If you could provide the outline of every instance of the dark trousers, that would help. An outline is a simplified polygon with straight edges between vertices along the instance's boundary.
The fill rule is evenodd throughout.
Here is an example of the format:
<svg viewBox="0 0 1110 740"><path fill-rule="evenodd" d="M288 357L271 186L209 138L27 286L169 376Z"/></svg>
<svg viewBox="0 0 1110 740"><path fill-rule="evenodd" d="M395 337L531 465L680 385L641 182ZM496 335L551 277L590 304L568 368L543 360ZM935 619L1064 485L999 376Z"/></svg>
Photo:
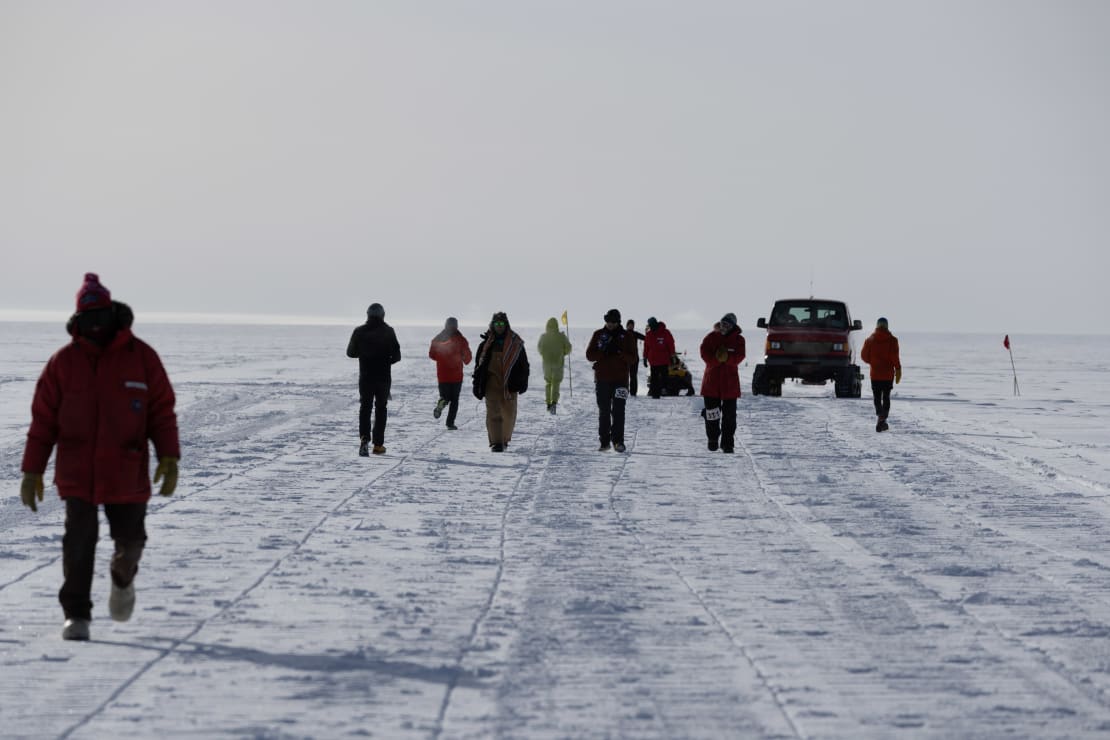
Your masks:
<svg viewBox="0 0 1110 740"><path fill-rule="evenodd" d="M94 570L96 545L98 540L98 506L79 499L66 498L65 532L63 538L63 584L59 593L59 600L67 618L90 619L92 607L91 592ZM130 504L105 504L104 508L115 548L110 567L111 578L116 585L124 587L130 584L136 575L146 539L145 525L146 503Z"/></svg>
<svg viewBox="0 0 1110 740"><path fill-rule="evenodd" d="M384 436L387 418L387 405L391 384L391 379L360 378L359 385L360 400L359 419L359 433L361 440L370 437L373 445L384 445ZM373 426L371 431L371 416L373 410Z"/></svg>
<svg viewBox="0 0 1110 740"><path fill-rule="evenodd" d="M446 422L446 426L453 426L455 422L458 410L460 394L462 386L462 382L443 383L438 383L440 398L448 402L448 412Z"/></svg>
<svg viewBox="0 0 1110 740"><path fill-rule="evenodd" d="M669 366L667 365L650 365L649 394L654 398L658 398L665 392Z"/></svg>
<svg viewBox="0 0 1110 740"><path fill-rule="evenodd" d="M706 430L708 441L714 443L719 442L721 448L731 451L734 447L734 440L736 425L737 399L724 399L705 397L704 402L706 414ZM710 417L716 415L709 412L720 409L719 419L711 419Z"/></svg>
<svg viewBox="0 0 1110 740"><path fill-rule="evenodd" d="M639 361L630 364L629 375L628 390L630 395L635 396L638 394L638 371Z"/></svg>
<svg viewBox="0 0 1110 740"><path fill-rule="evenodd" d="M604 444L624 444L625 407L626 403L627 388L624 382L610 382L596 381L596 394L599 411L599 423L598 430L600 442Z"/></svg>
<svg viewBox="0 0 1110 740"><path fill-rule="evenodd" d="M874 398L874 402L876 413L881 419L885 420L889 414L890 408L890 396L893 386L893 381L889 381L872 380L871 384Z"/></svg>

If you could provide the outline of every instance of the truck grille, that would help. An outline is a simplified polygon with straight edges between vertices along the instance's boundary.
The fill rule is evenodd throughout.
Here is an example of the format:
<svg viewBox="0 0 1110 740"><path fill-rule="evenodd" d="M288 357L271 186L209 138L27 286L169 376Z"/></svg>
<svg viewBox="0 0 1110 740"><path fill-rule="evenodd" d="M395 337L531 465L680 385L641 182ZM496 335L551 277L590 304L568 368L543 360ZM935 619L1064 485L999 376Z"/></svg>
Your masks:
<svg viewBox="0 0 1110 740"><path fill-rule="evenodd" d="M832 343L828 342L809 342L797 341L795 342L783 342L781 352L786 353L800 355L814 355L827 354L832 352Z"/></svg>

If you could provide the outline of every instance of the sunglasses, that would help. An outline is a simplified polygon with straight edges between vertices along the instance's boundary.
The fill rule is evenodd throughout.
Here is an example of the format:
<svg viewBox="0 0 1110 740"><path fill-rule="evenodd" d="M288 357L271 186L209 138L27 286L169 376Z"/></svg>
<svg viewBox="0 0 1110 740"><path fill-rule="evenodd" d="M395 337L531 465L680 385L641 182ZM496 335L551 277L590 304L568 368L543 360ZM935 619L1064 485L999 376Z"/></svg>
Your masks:
<svg viewBox="0 0 1110 740"><path fill-rule="evenodd" d="M496 327L503 327L507 326L506 322L502 321L495 321L497 322L493 322L493 326Z"/></svg>

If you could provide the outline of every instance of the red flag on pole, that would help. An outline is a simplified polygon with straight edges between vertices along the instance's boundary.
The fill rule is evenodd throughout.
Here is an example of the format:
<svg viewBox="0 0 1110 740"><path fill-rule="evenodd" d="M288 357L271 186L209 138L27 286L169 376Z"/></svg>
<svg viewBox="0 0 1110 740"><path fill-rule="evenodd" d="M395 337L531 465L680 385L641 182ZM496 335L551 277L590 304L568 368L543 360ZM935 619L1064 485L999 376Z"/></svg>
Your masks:
<svg viewBox="0 0 1110 740"><path fill-rule="evenodd" d="M1005 335L1003 345L1004 343L1004 349L1005 347L1008 351L1010 348L1010 342L1009 338L1007 333L1007 335Z"/></svg>

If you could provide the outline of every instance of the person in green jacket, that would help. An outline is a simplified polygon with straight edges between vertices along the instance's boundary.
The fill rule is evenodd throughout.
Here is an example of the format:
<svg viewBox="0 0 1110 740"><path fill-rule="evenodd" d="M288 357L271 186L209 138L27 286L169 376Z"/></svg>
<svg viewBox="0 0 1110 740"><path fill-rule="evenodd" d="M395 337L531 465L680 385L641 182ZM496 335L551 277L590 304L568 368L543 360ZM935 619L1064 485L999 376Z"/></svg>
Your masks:
<svg viewBox="0 0 1110 740"><path fill-rule="evenodd" d="M538 350L542 358L543 371L545 382L545 388L547 409L550 414L555 414L560 393L560 385L563 378L565 358L571 351L571 344L566 335L559 331L557 318L551 317L547 322L545 332L538 341Z"/></svg>

